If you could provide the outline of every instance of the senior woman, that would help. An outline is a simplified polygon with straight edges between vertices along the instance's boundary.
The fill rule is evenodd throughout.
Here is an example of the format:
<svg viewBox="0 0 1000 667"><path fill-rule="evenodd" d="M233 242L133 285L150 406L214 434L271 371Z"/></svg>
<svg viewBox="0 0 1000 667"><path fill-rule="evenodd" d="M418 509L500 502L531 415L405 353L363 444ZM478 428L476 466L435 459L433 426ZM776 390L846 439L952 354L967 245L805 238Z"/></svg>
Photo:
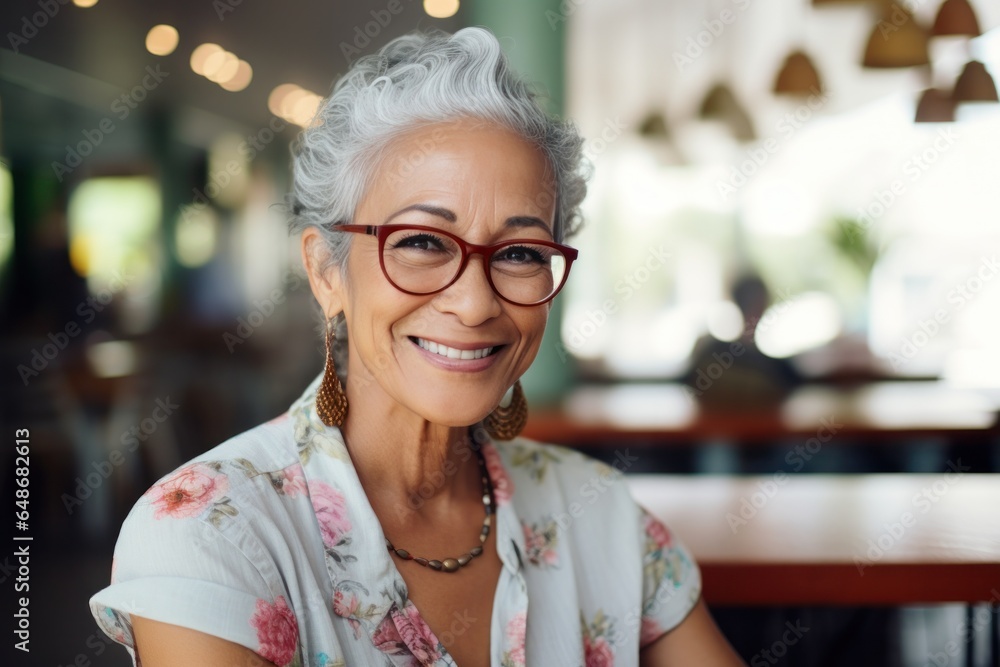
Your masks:
<svg viewBox="0 0 1000 667"><path fill-rule="evenodd" d="M173 665L494 665L740 665L701 602L699 573L688 552L665 527L634 503L616 471L571 451L516 438L528 410L518 381L538 352L551 300L563 286L577 252L562 242L576 227L585 187L581 166L581 139L571 126L546 117L526 85L512 74L496 39L484 29L468 28L455 34L405 35L356 63L335 88L295 150L292 228L302 234L302 256L314 295L329 323L326 369L286 414L216 447L159 481L139 500L123 526L112 568L112 584L92 598L91 607L102 628L146 667Z"/></svg>

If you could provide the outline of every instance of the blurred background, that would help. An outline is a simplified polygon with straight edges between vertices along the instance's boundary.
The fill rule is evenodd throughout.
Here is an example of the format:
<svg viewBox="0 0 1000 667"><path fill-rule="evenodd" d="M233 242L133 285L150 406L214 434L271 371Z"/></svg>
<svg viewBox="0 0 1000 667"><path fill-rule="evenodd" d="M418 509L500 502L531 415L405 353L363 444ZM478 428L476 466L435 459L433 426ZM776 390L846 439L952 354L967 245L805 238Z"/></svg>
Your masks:
<svg viewBox="0 0 1000 667"><path fill-rule="evenodd" d="M844 596L705 592L724 628L749 664L830 665L998 664L1000 592L1000 545L995 474L1000 472L1000 108L995 81L1000 69L1000 5L994 1L670 0L373 0L362 2L7 0L0 8L0 349L3 358L4 498L14 498L14 429L30 430L32 649L29 665L124 665L128 656L96 630L85 601L107 582L117 529L137 497L160 476L225 439L283 412L323 366L322 325L284 220L290 143L352 61L410 30L486 25L499 36L518 70L537 84L550 111L578 123L594 170L574 274L556 303L540 356L524 383L533 411L527 435L580 449L641 475L652 504L665 487L693 490L663 513L700 558L706 578L743 559L747 541L774 546L745 558L785 568L800 550L805 561L843 561L861 592ZM970 477L902 538L873 511L915 507L908 489L932 489L958 468ZM875 593L856 560L888 568L897 557L913 569L913 579L945 577L940 593ZM754 491L792 479L829 490L827 513L859 519L822 535L825 514L779 491L758 504ZM0 565L5 601L17 570L10 555ZM825 570L799 570L799 575L847 591ZM789 645L786 622L816 628ZM781 572L760 590L799 586ZM960 538L973 525L977 541L941 544L939 535ZM732 500L707 513L692 498ZM902 483L898 498L877 494ZM949 589L952 574L972 573Z"/></svg>

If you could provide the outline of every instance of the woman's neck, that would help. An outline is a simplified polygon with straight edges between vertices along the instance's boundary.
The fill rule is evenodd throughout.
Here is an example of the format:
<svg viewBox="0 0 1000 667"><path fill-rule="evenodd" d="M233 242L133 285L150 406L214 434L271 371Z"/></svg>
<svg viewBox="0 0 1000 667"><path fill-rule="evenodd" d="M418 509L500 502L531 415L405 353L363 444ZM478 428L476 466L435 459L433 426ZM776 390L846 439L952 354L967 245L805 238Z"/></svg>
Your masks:
<svg viewBox="0 0 1000 667"><path fill-rule="evenodd" d="M366 392L365 397L351 402L346 422L341 428L353 463L376 513L394 512L400 519L410 512L418 512L429 520L446 519L456 504L480 499L482 493L479 467L468 427L450 427L432 424L392 401L379 392Z"/></svg>

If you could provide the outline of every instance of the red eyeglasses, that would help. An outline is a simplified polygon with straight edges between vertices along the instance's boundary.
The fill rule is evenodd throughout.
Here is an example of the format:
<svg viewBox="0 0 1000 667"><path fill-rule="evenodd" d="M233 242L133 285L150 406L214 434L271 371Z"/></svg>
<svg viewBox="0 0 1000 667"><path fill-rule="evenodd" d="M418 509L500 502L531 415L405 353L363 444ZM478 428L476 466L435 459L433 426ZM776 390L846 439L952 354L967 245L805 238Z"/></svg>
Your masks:
<svg viewBox="0 0 1000 667"><path fill-rule="evenodd" d="M331 230L370 235L378 238L380 265L387 280L400 291L412 295L429 295L443 291L456 282L465 270L471 254L481 255L487 280L494 292L502 299L515 305L528 306L544 304L556 296L566 282L571 265L578 255L577 249L549 241L529 239L513 239L486 246L469 243L451 233L432 227L412 225L344 225L330 225Z"/></svg>

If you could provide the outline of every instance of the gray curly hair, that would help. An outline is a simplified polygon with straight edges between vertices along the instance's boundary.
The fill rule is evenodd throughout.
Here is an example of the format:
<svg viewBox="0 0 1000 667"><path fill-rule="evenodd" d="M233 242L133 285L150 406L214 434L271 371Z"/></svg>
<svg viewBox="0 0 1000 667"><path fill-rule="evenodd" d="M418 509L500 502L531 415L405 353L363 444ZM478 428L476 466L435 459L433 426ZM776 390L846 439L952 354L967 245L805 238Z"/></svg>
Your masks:
<svg viewBox="0 0 1000 667"><path fill-rule="evenodd" d="M573 123L550 117L540 106L532 89L512 71L496 37L484 28L472 27L450 34L439 31L408 34L392 40L377 53L358 59L321 105L313 124L304 130L293 147L290 232L296 234L311 226L318 228L328 251L321 267L324 272L332 266L344 267L352 235L332 232L327 225L351 221L390 141L416 128L466 118L492 122L514 132L543 151L554 174L556 202L554 237L558 243L577 231L581 223L580 205L585 195L590 168L583 155L583 140ZM345 340L342 322L338 322L338 344Z"/></svg>
<svg viewBox="0 0 1000 667"><path fill-rule="evenodd" d="M410 34L392 40L376 54L359 58L321 105L314 124L302 132L293 150L293 172L291 233L299 233L309 226L318 226L331 252L330 262L341 265L352 236L328 231L326 224L351 220L385 148L394 138L420 126L465 118L487 120L509 129L543 150L557 179L555 237L559 242L578 230L581 220L579 208L587 190L582 138L573 124L549 117L539 105L535 94L511 69L497 39L488 30L472 26L450 35L439 31Z"/></svg>

